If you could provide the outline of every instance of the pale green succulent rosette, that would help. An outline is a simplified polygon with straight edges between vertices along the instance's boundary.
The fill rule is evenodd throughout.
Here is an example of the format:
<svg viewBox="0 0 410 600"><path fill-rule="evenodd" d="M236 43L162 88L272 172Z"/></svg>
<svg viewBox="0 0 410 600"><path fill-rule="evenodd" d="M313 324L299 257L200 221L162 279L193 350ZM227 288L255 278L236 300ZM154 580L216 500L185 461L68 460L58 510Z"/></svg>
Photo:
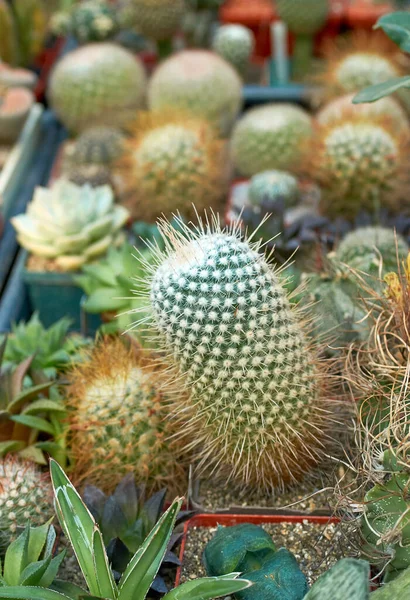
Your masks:
<svg viewBox="0 0 410 600"><path fill-rule="evenodd" d="M55 260L57 265L64 270L75 270L85 263L102 254L113 244L118 233L129 217L129 211L122 206L114 205L114 197L112 189L108 186L93 188L89 185L77 186L61 178L50 188L37 187L32 202L28 205L26 213L12 218L12 224L16 230L19 243L32 254Z"/></svg>

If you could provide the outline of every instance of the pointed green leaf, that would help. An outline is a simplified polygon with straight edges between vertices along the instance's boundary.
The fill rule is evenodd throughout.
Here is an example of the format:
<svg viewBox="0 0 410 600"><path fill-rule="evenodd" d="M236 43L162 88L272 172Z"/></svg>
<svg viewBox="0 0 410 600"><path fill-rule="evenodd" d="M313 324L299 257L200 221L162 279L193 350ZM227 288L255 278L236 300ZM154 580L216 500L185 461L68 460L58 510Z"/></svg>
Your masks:
<svg viewBox="0 0 410 600"><path fill-rule="evenodd" d="M203 578L187 582L176 588L165 595L163 600L208 600L234 594L251 586L252 582L242 579L236 579L237 574L231 574L227 576Z"/></svg>
<svg viewBox="0 0 410 600"><path fill-rule="evenodd" d="M34 562L27 565L25 569L22 572L18 582L19 585L32 586L39 584L51 561L51 556L43 560Z"/></svg>
<svg viewBox="0 0 410 600"><path fill-rule="evenodd" d="M57 402L53 400L45 399L40 399L28 405L22 412L22 414L33 415L39 412L52 412L65 413L66 411L65 407Z"/></svg>
<svg viewBox="0 0 410 600"><path fill-rule="evenodd" d="M0 456L4 456L9 453L16 452L17 452L25 447L25 443L21 441L8 441L4 442L0 442Z"/></svg>
<svg viewBox="0 0 410 600"><path fill-rule="evenodd" d="M38 561L41 554L46 543L52 520L51 518L47 523L38 527L31 527L29 532L28 553L28 558L29 562L33 562Z"/></svg>
<svg viewBox="0 0 410 600"><path fill-rule="evenodd" d="M80 587L72 583L60 580L55 580L51 586L50 585L51 589L66 595L73 599L77 600L82 597L89 596L88 592L84 590Z"/></svg>
<svg viewBox="0 0 410 600"><path fill-rule="evenodd" d="M99 595L99 587L94 567L92 543L95 522L91 514L86 507L75 489L59 465L54 460L50 460L50 471L55 495L57 515L63 530L67 537L70 541L91 594Z"/></svg>
<svg viewBox="0 0 410 600"><path fill-rule="evenodd" d="M397 91L402 88L410 88L410 76L403 76L390 79L388 81L367 87L359 92L353 99L353 104L368 103L374 102Z"/></svg>
<svg viewBox="0 0 410 600"><path fill-rule="evenodd" d="M0 588L0 598L19 600L71 600L70 597L50 589L45 589L40 587L20 586L8 586L10 587Z"/></svg>
<svg viewBox="0 0 410 600"><path fill-rule="evenodd" d="M50 455L50 457L54 459L61 464L65 464L67 457L67 453L63 446L56 442L50 441L44 442L37 442L36 447Z"/></svg>
<svg viewBox="0 0 410 600"><path fill-rule="evenodd" d="M16 413L20 411L25 404L36 398L41 394L49 390L49 389L54 383L53 381L49 381L29 388L28 389L16 394L13 398L13 400L8 404L7 408L10 413Z"/></svg>
<svg viewBox="0 0 410 600"><path fill-rule="evenodd" d="M382 16L376 24L375 29L381 28L388 36L393 41L405 52L410 53L410 12L398 11Z"/></svg>
<svg viewBox="0 0 410 600"><path fill-rule="evenodd" d="M48 587L52 584L56 577L60 567L66 555L66 549L59 554L53 558L52 558L50 563L47 569L38 584L43 587Z"/></svg>
<svg viewBox="0 0 410 600"><path fill-rule="evenodd" d="M97 526L95 526L93 538L93 546L94 566L98 581L101 596L114 600L117 598L118 592L113 576L112 571L109 565L107 556L101 533Z"/></svg>
<svg viewBox="0 0 410 600"><path fill-rule="evenodd" d="M180 498L173 502L171 506L156 524L130 562L120 581L119 588L119 600L144 600L149 589L159 569L166 551L172 533L176 518L183 502Z"/></svg>
<svg viewBox="0 0 410 600"><path fill-rule="evenodd" d="M36 429L44 432L49 434L53 436L55 432L53 426L49 422L42 418L34 416L28 415L16 415L11 417L11 420L18 423L26 426L32 429Z"/></svg>
<svg viewBox="0 0 410 600"><path fill-rule="evenodd" d="M26 460L29 460L36 463L40 465L47 465L47 461L42 451L38 448L32 445L22 449L22 450L18 453L20 457Z"/></svg>
<svg viewBox="0 0 410 600"><path fill-rule="evenodd" d="M22 533L11 543L7 549L4 561L4 573L3 571L4 578L11 587L19 584L20 575L27 565L28 563L28 551L29 531L29 527L26 527Z"/></svg>

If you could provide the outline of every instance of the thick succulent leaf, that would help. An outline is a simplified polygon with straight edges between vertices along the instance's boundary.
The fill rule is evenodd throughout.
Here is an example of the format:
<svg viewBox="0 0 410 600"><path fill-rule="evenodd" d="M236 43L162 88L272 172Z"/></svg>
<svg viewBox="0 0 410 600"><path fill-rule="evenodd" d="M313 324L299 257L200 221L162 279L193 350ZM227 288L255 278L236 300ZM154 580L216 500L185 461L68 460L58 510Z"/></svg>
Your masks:
<svg viewBox="0 0 410 600"><path fill-rule="evenodd" d="M55 258L58 254L56 250L53 246L43 243L37 242L25 237L21 233L17 237L19 244L29 252L35 255L40 256L46 258Z"/></svg>
<svg viewBox="0 0 410 600"><path fill-rule="evenodd" d="M382 16L379 20L375 28L376 29L381 28L388 36L393 41L405 52L410 53L410 16L409 12L402 11L398 11Z"/></svg>
<svg viewBox="0 0 410 600"><path fill-rule="evenodd" d="M374 102L403 88L410 88L410 76L403 76L390 79L387 81L382 83L367 87L359 92L353 99L353 104L368 103Z"/></svg>
<svg viewBox="0 0 410 600"><path fill-rule="evenodd" d="M139 518L122 534L121 539L122 541L131 552L131 553L135 553L138 549L144 540L149 531L153 528L154 523L149 524L143 522L142 518Z"/></svg>
<svg viewBox="0 0 410 600"><path fill-rule="evenodd" d="M111 540L106 548L109 561L114 572L117 572L119 575L117 579L119 581L121 575L126 569L133 555L124 543L120 539L116 538Z"/></svg>
<svg viewBox="0 0 410 600"><path fill-rule="evenodd" d="M3 573L4 578L10 586L15 586L19 584L20 576L28 563L28 553L29 531L29 527L26 527L24 530L8 547L5 555Z"/></svg>
<svg viewBox="0 0 410 600"><path fill-rule="evenodd" d="M105 312L114 312L125 310L129 307L129 301L119 299L113 288L99 288L89 295L86 299L83 306L86 311L93 314L97 314Z"/></svg>
<svg viewBox="0 0 410 600"><path fill-rule="evenodd" d="M47 465L47 461L42 451L34 445L30 445L22 449L18 454L22 459L31 461L36 463L40 465Z"/></svg>
<svg viewBox="0 0 410 600"><path fill-rule="evenodd" d="M42 418L35 416L21 414L23 415L15 415L11 417L11 420L17 423L21 424L30 428L39 430L53 436L55 433L53 426L49 422Z"/></svg>
<svg viewBox="0 0 410 600"><path fill-rule="evenodd" d="M113 239L111 235L107 235L107 236L98 240L93 244L87 247L84 254L88 260L99 256L105 253L112 243Z"/></svg>
<svg viewBox="0 0 410 600"><path fill-rule="evenodd" d="M97 487L93 485L86 485L83 492L82 497L87 507L98 524L101 525L100 520L101 519L105 503L107 500L107 496L102 490Z"/></svg>
<svg viewBox="0 0 410 600"><path fill-rule="evenodd" d="M322 575L314 584L306 596L304 600L322 600L327 597L331 596L332 600L345 600L347 597L350 600L368 600L370 596L369 593L369 565L365 561L347 558L341 560L329 570Z"/></svg>
<svg viewBox="0 0 410 600"><path fill-rule="evenodd" d="M167 566L171 565L174 566L178 566L182 565L178 557L174 552L167 550L167 551L164 557L163 562L162 564Z"/></svg>
<svg viewBox="0 0 410 600"><path fill-rule="evenodd" d="M16 413L20 411L24 405L25 405L33 399L38 397L39 395L48 391L54 383L49 381L49 382L40 384L29 388L18 393L8 405L8 411L11 413Z"/></svg>
<svg viewBox="0 0 410 600"><path fill-rule="evenodd" d="M79 269L86 261L86 257L81 255L63 255L59 256L56 256L56 265L60 267L63 271L75 271Z"/></svg>
<svg viewBox="0 0 410 600"><path fill-rule="evenodd" d="M231 595L246 589L252 585L251 582L243 579L236 579L238 573L220 577L203 578L187 582L172 590L163 597L163 600L210 600L224 596Z"/></svg>
<svg viewBox="0 0 410 600"><path fill-rule="evenodd" d="M73 600L77 600L83 597L89 597L88 592L84 590L80 587L74 584L65 581L59 580L55 580L51 586L50 585L51 589L56 591L67 596Z"/></svg>
<svg viewBox="0 0 410 600"><path fill-rule="evenodd" d="M159 575L157 575L154 580L152 584L150 589L157 593L162 595L168 592L169 589L166 584L163 578Z"/></svg>
<svg viewBox="0 0 410 600"><path fill-rule="evenodd" d="M145 502L140 514L140 516L144 522L147 527L152 528L153 524L157 522L161 515L163 511L167 492L166 488L165 488L154 494Z"/></svg>
<svg viewBox="0 0 410 600"><path fill-rule="evenodd" d="M114 581L113 575L109 565L101 533L96 525L95 528L93 538L93 553L95 573L96 573L100 590L100 596L114 600L117 598L117 587Z"/></svg>
<svg viewBox="0 0 410 600"><path fill-rule="evenodd" d="M112 225L113 227L113 231L117 231L122 228L130 217L130 212L124 207L120 205L115 205L113 212L113 221Z"/></svg>
<svg viewBox="0 0 410 600"><path fill-rule="evenodd" d="M22 391L24 378L25 378L31 365L33 360L33 356L29 356L24 360L15 368L11 374L11 396L9 399L9 404L8 409L10 413L10 406L14 404L15 399Z"/></svg>
<svg viewBox="0 0 410 600"><path fill-rule="evenodd" d="M47 453L50 457L54 459L61 464L66 462L67 457L67 453L64 447L59 444L59 443L51 441L47 441L43 442L36 442L36 448Z"/></svg>
<svg viewBox="0 0 410 600"><path fill-rule="evenodd" d="M101 528L105 543L108 544L110 540L121 536L127 529L127 521L124 514L119 506L115 497L111 495L107 500L104 506L101 521Z"/></svg>
<svg viewBox="0 0 410 600"><path fill-rule="evenodd" d="M171 506L161 518L144 541L142 545L131 560L126 570L121 579L119 586L119 600L145 600L146 595L159 569L166 551L176 518L182 504L182 500L175 500Z"/></svg>
<svg viewBox="0 0 410 600"><path fill-rule="evenodd" d="M70 541L91 594L99 595L99 586L96 574L94 569L93 554L93 537L95 522L79 495L59 465L53 460L50 461L50 469L55 498L57 515L64 533Z"/></svg>
<svg viewBox="0 0 410 600"><path fill-rule="evenodd" d="M90 238L88 234L83 230L82 232L68 236L60 236L55 242L55 247L59 255L60 254L81 254L90 242Z"/></svg>
<svg viewBox="0 0 410 600"><path fill-rule="evenodd" d="M32 586L12 586L8 587L0 588L0 598L15 600L73 600L70 597L53 590Z"/></svg>
<svg viewBox="0 0 410 600"><path fill-rule="evenodd" d="M50 528L54 531L55 530L51 526L51 521L54 519L50 519L47 523L38 527L31 527L29 532L28 553L28 561L33 562L38 561L42 553L45 548ZM47 554L43 557L47 558Z"/></svg>
<svg viewBox="0 0 410 600"><path fill-rule="evenodd" d="M145 490L143 486L136 487L134 474L130 473L123 478L119 483L116 488L113 495L118 505L121 509L129 525L130 524L137 519L139 508L140 499L144 497Z"/></svg>
<svg viewBox="0 0 410 600"><path fill-rule="evenodd" d="M84 233L89 241L93 242L105 237L113 231L113 220L111 215L107 215L100 218L96 221L90 224L84 229Z"/></svg>
<svg viewBox="0 0 410 600"><path fill-rule="evenodd" d="M22 572L18 582L19 585L25 585L29 586L38 585L46 571L51 561L51 557L46 558L46 559L28 564Z"/></svg>
<svg viewBox="0 0 410 600"><path fill-rule="evenodd" d="M50 564L48 568L41 579L39 585L43 587L49 587L55 579L57 575L61 565L66 555L66 551L65 550L53 558L51 560Z"/></svg>
<svg viewBox="0 0 410 600"><path fill-rule="evenodd" d="M385 584L371 594L370 598L376 600L396 600L408 598L410 597L410 566L391 582Z"/></svg>

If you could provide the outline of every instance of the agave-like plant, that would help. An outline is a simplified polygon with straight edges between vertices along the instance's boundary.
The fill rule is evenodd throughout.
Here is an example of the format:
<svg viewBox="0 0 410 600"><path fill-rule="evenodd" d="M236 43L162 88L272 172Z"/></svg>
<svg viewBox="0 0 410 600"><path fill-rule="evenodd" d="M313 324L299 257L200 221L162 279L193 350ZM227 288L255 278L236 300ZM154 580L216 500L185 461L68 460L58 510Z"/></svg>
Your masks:
<svg viewBox="0 0 410 600"><path fill-rule="evenodd" d="M85 263L105 253L115 241L119 231L129 218L129 211L123 207L114 204L114 192L109 186L93 188L89 185L78 186L64 179L58 179L51 188L37 187L34 196L25 213L12 218L12 223L17 232L19 243L30 252L36 255L55 260L56 264L63 270L75 270Z"/></svg>
<svg viewBox="0 0 410 600"><path fill-rule="evenodd" d="M103 538L99 528L77 492L59 465L55 461L51 461L51 474L55 497L56 512L62 528L73 548L88 587L88 592L66 583L55 583L52 590L34 586L13 585L0 587L0 598L11 598L23 600L73 600L83 597L92 600L145 600L151 584L157 573L167 549L176 518L182 505L182 499L176 499L154 527L130 561L118 584L115 582L104 546ZM189 581L167 593L163 600L208 600L236 593L250 586L251 582L237 578L239 573L233 573L225 576L204 578Z"/></svg>
<svg viewBox="0 0 410 600"><path fill-rule="evenodd" d="M3 357L3 367L7 368L18 365L29 356L33 357L30 366L30 372L42 372L48 379L55 378L58 372L66 367L72 361L79 360L79 350L90 342L78 334L69 335L68 332L71 322L69 318L65 317L59 320L48 328L44 327L39 318L38 313L34 313L28 322L23 321L12 325L11 334L9 334ZM5 338L0 336L0 344Z"/></svg>

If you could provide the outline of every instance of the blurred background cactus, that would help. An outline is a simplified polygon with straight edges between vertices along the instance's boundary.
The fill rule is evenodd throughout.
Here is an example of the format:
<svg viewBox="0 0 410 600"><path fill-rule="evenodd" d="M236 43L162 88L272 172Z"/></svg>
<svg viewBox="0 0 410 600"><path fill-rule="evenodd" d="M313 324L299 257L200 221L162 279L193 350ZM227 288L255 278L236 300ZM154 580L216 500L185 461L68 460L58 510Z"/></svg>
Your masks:
<svg viewBox="0 0 410 600"><path fill-rule="evenodd" d="M71 35L81 43L97 42L112 39L119 29L120 25L118 21L115 8L106 0L86 0L78 4L74 4L66 11L55 13L52 18L50 26L52 31L57 35Z"/></svg>
<svg viewBox="0 0 410 600"><path fill-rule="evenodd" d="M69 155L69 159L76 165L110 165L121 157L124 150L124 144L126 137L123 132L119 129L107 126L97 126L86 129L82 134L78 136Z"/></svg>
<svg viewBox="0 0 410 600"><path fill-rule="evenodd" d="M0 0L0 59L5 62L13 66L20 66L22 67L31 66L33 61L43 48L47 31L47 15L44 4L42 0L13 0L12 4L4 0Z"/></svg>
<svg viewBox="0 0 410 600"><path fill-rule="evenodd" d="M254 50L255 40L253 32L249 29L241 25L233 24L221 26L217 31L214 38L212 46L214 51L235 67L241 76L245 76L249 67L252 54Z"/></svg>
<svg viewBox="0 0 410 600"><path fill-rule="evenodd" d="M125 151L119 165L126 188L126 203L135 219L154 223L162 214L175 214L179 212L185 218L191 217L198 211L213 208L217 210L227 190L230 174L226 159L226 144L219 140L212 126L203 118L192 116L186 111L141 112L134 126L132 135L125 145Z"/></svg>
<svg viewBox="0 0 410 600"><path fill-rule="evenodd" d="M224 137L228 136L241 108L242 102L242 83L239 76L232 66L219 56L203 50L187 50L176 54L168 59L159 66L150 80L148 90L148 103L151 110L160 111L167 109L177 109L190 112L194 115L209 120L220 133Z"/></svg>
<svg viewBox="0 0 410 600"><path fill-rule="evenodd" d="M294 176L289 173L282 171L271 170L260 173L251 178L248 195L251 204L257 206L261 206L264 201L273 203L278 201L283 200L285 207L288 208L296 204L299 198L299 188L298 181Z"/></svg>
<svg viewBox="0 0 410 600"><path fill-rule="evenodd" d="M134 118L136 110L143 106L146 88L146 75L141 62L130 52L114 44L106 42L85 45L61 58L54 69L50 79L48 94L50 102L57 115L69 131L78 133L93 125L105 125L109 123L111 127L122 127Z"/></svg>
<svg viewBox="0 0 410 600"><path fill-rule="evenodd" d="M273 169L294 170L300 168L300 162L307 148L305 148L313 133L312 119L305 110L295 105L278 103L254 108L248 111L235 125L231 141L231 156L233 164L240 175L249 177L266 170Z"/></svg>

